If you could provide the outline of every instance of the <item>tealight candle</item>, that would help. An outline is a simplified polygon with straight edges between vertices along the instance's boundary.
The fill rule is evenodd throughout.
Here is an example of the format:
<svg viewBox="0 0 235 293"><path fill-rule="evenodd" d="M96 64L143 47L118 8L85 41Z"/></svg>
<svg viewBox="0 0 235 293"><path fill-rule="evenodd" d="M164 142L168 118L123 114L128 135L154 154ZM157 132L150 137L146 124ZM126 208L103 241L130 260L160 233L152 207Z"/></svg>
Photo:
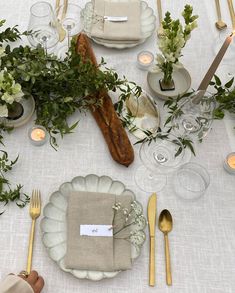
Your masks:
<svg viewBox="0 0 235 293"><path fill-rule="evenodd" d="M39 125L32 127L29 131L29 138L32 144L36 145L37 146L43 145L46 141L47 135L46 129L42 126L37 126Z"/></svg>
<svg viewBox="0 0 235 293"><path fill-rule="evenodd" d="M229 172L230 174L234 174L235 176L235 152L228 154L224 162L224 166L225 170Z"/></svg>
<svg viewBox="0 0 235 293"><path fill-rule="evenodd" d="M148 51L144 51L140 52L137 56L137 64L140 69L144 70L148 70L149 68L152 64L154 60L154 57L152 53Z"/></svg>

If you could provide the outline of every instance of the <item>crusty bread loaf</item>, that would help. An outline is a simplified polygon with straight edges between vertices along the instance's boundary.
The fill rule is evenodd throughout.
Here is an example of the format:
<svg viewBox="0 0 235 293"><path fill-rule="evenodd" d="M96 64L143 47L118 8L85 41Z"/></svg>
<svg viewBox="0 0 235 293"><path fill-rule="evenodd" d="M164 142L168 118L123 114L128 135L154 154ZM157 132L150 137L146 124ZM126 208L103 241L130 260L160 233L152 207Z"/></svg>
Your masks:
<svg viewBox="0 0 235 293"><path fill-rule="evenodd" d="M126 132L122 125L122 124L116 113L111 99L107 92L102 91L96 94L95 98L102 99L102 105L94 108L92 105L91 110L92 114L101 130L104 137L108 146L110 152L114 160L119 163L123 165L128 166L133 162L134 158L134 153L133 148L130 142ZM77 52L81 55L84 60L90 59L94 65L97 65L97 61L92 48L86 34L80 33L77 39L77 44L76 48Z"/></svg>

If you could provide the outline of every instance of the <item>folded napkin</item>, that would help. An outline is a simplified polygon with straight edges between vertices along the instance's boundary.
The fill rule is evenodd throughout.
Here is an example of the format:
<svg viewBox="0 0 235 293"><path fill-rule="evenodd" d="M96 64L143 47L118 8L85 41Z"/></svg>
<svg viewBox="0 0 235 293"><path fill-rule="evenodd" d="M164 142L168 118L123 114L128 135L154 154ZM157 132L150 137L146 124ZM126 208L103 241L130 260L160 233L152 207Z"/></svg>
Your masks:
<svg viewBox="0 0 235 293"><path fill-rule="evenodd" d="M67 214L67 250L64 261L67 268L76 269L81 269L101 271L113 271L131 269L131 243L122 235L117 239L112 236L90 236L80 235L81 230L79 225L116 225L117 229L124 217L121 220L115 219L115 215L120 213L114 212L113 206L117 202L129 209L130 209L132 200L133 200L131 196L117 196L113 194L105 194L81 191L82 192L73 192L69 195ZM125 231L125 233L129 233L129 231Z"/></svg>
<svg viewBox="0 0 235 293"><path fill-rule="evenodd" d="M91 30L91 36L101 40L126 41L138 41L141 37L141 30L140 21L141 9L139 0L134 0L130 2L115 2L108 0L93 0L94 13L94 17L93 24ZM125 22L114 22L102 19L105 16L112 16L110 17L119 16L125 16L129 19Z"/></svg>

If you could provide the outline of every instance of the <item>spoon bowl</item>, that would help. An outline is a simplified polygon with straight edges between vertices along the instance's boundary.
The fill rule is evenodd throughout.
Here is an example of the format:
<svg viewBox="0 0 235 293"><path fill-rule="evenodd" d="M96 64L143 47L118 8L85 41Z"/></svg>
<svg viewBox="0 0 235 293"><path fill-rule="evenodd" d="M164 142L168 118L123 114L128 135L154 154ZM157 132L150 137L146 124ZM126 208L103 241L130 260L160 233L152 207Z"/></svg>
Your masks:
<svg viewBox="0 0 235 293"><path fill-rule="evenodd" d="M173 222L172 217L169 211L165 209L165 210L162 211L159 217L159 221L158 226L159 224L159 230L165 234L169 233L172 229L173 225Z"/></svg>
<svg viewBox="0 0 235 293"><path fill-rule="evenodd" d="M227 24L221 20L218 20L215 24L215 25L218 30L222 30L227 28Z"/></svg>
<svg viewBox="0 0 235 293"><path fill-rule="evenodd" d="M169 211L165 209L165 210L162 211L159 217L158 228L159 226L160 231L162 231L164 235L165 245L165 252L166 270L166 282L168 286L172 285L172 277L171 272L170 255L169 248L168 233L172 230L173 224L173 222L172 217Z"/></svg>

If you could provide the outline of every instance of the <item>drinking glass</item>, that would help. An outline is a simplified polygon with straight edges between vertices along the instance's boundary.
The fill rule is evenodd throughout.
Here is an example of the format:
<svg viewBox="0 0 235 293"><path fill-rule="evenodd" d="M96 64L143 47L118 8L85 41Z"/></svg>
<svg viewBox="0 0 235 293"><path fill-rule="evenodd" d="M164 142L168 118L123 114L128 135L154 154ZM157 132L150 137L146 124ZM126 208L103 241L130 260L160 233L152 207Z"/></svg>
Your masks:
<svg viewBox="0 0 235 293"><path fill-rule="evenodd" d="M70 39L71 37L76 35L80 32L82 31L81 12L81 7L75 4L69 3L66 5L60 5L56 11L56 15L59 22L64 30L66 31L67 35L67 44L63 46L59 49L58 54L60 58L66 57L66 53L67 53L70 46Z"/></svg>
<svg viewBox="0 0 235 293"><path fill-rule="evenodd" d="M28 27L28 31L32 32L28 37L29 42L32 46L37 47L38 45L42 45L46 52L48 48L54 47L57 43L59 39L58 28L56 19L52 8L50 4L46 2L38 2L31 6L30 11L30 18Z"/></svg>
<svg viewBox="0 0 235 293"><path fill-rule="evenodd" d="M136 170L135 175L135 181L138 187L143 190L147 192L160 191L166 185L167 179L167 174L172 172L175 170L184 162L185 152L184 148L181 142L174 134L168 133L159 132L154 136L154 140L150 142L146 141L141 145L139 153L141 161L144 164Z"/></svg>
<svg viewBox="0 0 235 293"><path fill-rule="evenodd" d="M200 90L193 93L188 97L184 98L179 104L178 108L176 110L172 115L171 124L173 130L176 135L181 137L190 139L194 141L203 139L208 133L210 131L213 120L213 112L215 108L216 104L215 100L212 94L209 93L202 90Z"/></svg>
<svg viewBox="0 0 235 293"><path fill-rule="evenodd" d="M210 177L206 169L201 165L196 163L191 162L183 165L178 169L174 175L173 179L174 189L175 193L182 199L187 200L196 200L203 196L207 189L210 183Z"/></svg>

